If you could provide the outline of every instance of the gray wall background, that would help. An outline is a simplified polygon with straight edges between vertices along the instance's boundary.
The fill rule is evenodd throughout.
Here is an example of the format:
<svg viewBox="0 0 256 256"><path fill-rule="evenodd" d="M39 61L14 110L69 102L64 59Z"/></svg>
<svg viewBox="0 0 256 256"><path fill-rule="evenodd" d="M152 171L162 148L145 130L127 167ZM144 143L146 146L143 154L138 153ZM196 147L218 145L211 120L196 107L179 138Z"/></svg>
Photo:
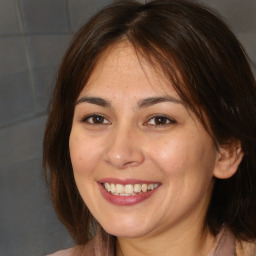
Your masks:
<svg viewBox="0 0 256 256"><path fill-rule="evenodd" d="M49 198L49 194L42 178L42 169L41 165L42 153L42 140L46 117L47 104L54 82L58 65L65 50L74 32L98 9L111 1L105 0L0 0L0 256L42 256L59 249L69 247L73 244L65 229L55 216ZM255 72L256 54L256 0L205 0L204 2L217 9L224 17L245 47L251 59Z"/></svg>

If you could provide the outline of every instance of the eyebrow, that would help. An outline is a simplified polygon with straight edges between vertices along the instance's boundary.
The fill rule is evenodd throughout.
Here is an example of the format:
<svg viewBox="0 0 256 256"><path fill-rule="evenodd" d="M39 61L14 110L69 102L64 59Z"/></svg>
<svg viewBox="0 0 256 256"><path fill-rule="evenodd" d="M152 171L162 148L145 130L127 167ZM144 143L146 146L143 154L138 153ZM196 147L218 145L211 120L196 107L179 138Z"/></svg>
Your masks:
<svg viewBox="0 0 256 256"><path fill-rule="evenodd" d="M183 104L183 102L181 100L174 98L170 96L165 96L163 97L150 97L143 99L138 102L138 106L139 108L143 108L151 106L157 104L165 102L170 102L179 104ZM111 102L102 98L96 97L90 97L82 96L76 103L76 105L82 103L88 103L93 104L104 107L111 107Z"/></svg>
<svg viewBox="0 0 256 256"><path fill-rule="evenodd" d="M76 105L81 103L85 103L84 102L93 104L98 105L104 107L111 107L111 105L110 101L108 101L104 99L97 97L84 97L86 96L82 97L76 102Z"/></svg>
<svg viewBox="0 0 256 256"><path fill-rule="evenodd" d="M165 102L170 102L179 104L183 104L183 102L181 100L174 98L170 96L165 96L163 97L151 97L141 100L138 102L138 106L141 108L148 107L152 105L153 105Z"/></svg>

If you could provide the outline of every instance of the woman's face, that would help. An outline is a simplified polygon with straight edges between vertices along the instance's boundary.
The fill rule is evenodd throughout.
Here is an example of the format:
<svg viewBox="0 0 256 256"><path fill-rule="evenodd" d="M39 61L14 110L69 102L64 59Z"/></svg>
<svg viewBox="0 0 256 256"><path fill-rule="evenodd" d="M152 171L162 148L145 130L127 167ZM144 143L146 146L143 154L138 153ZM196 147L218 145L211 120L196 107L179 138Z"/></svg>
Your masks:
<svg viewBox="0 0 256 256"><path fill-rule="evenodd" d="M94 216L107 232L119 237L141 237L147 235L154 235L171 230L185 230L195 225L202 224L204 220L212 188L212 179L218 156L212 140L202 125L184 105L170 83L161 73L157 73L146 61L139 61L133 48L128 44L123 43L115 46L104 53L79 97L75 109L73 123L70 138L70 154L76 183L79 191L86 205Z"/></svg>

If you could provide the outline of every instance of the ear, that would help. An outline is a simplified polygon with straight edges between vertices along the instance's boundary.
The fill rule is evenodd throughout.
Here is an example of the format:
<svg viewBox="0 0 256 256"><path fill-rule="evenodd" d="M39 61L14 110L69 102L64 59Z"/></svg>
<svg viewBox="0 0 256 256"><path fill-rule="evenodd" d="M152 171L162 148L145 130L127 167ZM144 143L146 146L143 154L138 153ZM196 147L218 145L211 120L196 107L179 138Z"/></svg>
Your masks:
<svg viewBox="0 0 256 256"><path fill-rule="evenodd" d="M213 174L216 178L222 179L226 179L232 177L236 172L241 161L243 157L243 154L240 142L235 141L237 142L231 143L228 145L220 146L219 148L215 166Z"/></svg>

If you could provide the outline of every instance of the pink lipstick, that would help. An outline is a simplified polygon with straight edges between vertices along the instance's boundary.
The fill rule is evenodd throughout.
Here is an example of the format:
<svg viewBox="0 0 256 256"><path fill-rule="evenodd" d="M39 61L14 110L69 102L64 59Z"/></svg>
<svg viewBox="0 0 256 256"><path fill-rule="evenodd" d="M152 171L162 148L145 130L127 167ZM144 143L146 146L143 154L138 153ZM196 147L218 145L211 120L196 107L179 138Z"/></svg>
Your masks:
<svg viewBox="0 0 256 256"><path fill-rule="evenodd" d="M153 195L161 185L159 182L151 181L147 181L131 179L122 180L110 178L106 178L98 181L99 188L102 195L107 201L115 205L122 206L131 206L139 203L147 199Z"/></svg>

